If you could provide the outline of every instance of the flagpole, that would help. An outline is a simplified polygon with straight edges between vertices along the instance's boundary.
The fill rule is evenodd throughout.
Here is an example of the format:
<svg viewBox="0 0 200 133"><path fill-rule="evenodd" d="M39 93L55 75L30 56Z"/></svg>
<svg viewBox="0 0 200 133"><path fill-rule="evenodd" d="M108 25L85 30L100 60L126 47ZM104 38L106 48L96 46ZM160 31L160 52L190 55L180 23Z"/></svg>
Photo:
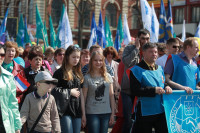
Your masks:
<svg viewBox="0 0 200 133"><path fill-rule="evenodd" d="M37 47L39 42L38 38L37 37Z"/></svg>

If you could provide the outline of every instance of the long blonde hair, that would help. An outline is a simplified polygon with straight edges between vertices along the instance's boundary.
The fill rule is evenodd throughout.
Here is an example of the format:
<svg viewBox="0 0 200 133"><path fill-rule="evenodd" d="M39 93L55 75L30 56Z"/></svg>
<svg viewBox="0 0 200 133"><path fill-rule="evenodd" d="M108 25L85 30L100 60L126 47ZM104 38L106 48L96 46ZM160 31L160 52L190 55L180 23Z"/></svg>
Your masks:
<svg viewBox="0 0 200 133"><path fill-rule="evenodd" d="M73 80L73 74L72 72L73 71L75 75L81 80L81 83L83 83L83 74L82 76L80 61L79 62L76 66L73 66L72 70L72 71L69 71L69 57L72 53L77 51L78 52L82 52L79 50L81 49L76 46L69 46L65 52L64 58L62 64L61 69L62 67L63 72L63 76L64 80Z"/></svg>
<svg viewBox="0 0 200 133"><path fill-rule="evenodd" d="M96 55L99 55L102 59L103 64L101 68L100 69L100 73L101 75L105 80L106 81L110 83L111 82L108 77L107 75L107 71L105 62L105 58L102 53L101 53L98 51L94 52L93 52L90 59L89 64L89 68L88 73L92 76L90 77L94 77L94 73L93 75L94 72L92 62L93 62Z"/></svg>

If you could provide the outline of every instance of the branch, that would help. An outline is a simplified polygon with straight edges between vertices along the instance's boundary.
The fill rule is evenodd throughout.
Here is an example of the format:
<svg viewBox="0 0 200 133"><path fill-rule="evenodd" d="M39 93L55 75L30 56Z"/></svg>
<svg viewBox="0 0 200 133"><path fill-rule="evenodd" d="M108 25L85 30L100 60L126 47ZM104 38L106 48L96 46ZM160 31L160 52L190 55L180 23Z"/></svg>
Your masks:
<svg viewBox="0 0 200 133"><path fill-rule="evenodd" d="M81 11L79 9L76 5L73 0L71 0L71 1L77 10L80 15L82 15Z"/></svg>

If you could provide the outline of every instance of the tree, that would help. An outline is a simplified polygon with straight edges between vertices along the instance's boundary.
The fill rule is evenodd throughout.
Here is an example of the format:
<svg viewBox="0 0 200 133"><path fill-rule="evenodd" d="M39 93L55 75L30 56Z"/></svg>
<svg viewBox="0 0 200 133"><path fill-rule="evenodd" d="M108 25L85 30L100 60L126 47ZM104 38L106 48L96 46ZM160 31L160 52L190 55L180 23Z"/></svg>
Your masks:
<svg viewBox="0 0 200 133"><path fill-rule="evenodd" d="M88 5L90 5L89 8L90 11L94 11L95 3L96 5L95 0L80 0L80 3L78 4L77 5L75 1L77 0L71 0L71 1L75 7L77 11L79 16L78 27L78 43L80 47L84 47L82 45L82 38L83 30L84 26L83 25L85 21L85 15L84 15L86 11L87 9L88 11Z"/></svg>

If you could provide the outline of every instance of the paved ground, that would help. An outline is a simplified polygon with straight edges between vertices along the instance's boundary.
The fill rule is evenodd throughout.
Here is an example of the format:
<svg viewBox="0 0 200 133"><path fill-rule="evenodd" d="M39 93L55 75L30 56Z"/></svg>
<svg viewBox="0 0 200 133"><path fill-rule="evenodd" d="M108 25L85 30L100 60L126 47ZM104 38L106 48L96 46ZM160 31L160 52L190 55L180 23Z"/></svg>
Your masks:
<svg viewBox="0 0 200 133"><path fill-rule="evenodd" d="M112 129L113 128L109 128L108 131L108 133L110 133ZM80 133L86 133L82 131L81 131Z"/></svg>

